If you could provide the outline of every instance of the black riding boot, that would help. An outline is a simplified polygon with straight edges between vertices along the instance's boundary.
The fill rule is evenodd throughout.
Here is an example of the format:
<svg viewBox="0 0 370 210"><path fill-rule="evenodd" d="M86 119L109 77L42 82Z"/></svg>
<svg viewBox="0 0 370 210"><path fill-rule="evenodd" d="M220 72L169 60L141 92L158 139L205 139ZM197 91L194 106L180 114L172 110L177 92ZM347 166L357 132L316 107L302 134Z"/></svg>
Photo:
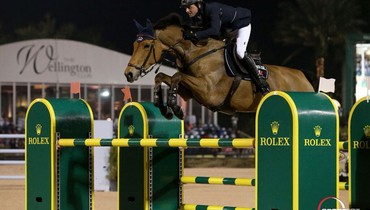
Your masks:
<svg viewBox="0 0 370 210"><path fill-rule="evenodd" d="M257 88L259 88L263 95L265 95L270 92L270 88L268 84L265 79L259 76L259 71L254 61L249 55L245 55L243 59L242 60L243 64L248 71L251 76L253 81L256 82Z"/></svg>

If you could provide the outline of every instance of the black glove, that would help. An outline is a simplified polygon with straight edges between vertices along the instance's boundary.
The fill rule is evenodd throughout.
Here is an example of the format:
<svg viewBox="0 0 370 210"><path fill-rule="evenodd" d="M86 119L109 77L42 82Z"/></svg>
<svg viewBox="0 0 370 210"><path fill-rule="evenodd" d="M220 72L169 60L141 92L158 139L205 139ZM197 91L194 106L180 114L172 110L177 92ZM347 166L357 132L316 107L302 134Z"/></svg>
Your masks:
<svg viewBox="0 0 370 210"><path fill-rule="evenodd" d="M184 40L189 40L196 43L197 42L199 41L195 34L191 31L187 30L184 30L183 32L183 36Z"/></svg>

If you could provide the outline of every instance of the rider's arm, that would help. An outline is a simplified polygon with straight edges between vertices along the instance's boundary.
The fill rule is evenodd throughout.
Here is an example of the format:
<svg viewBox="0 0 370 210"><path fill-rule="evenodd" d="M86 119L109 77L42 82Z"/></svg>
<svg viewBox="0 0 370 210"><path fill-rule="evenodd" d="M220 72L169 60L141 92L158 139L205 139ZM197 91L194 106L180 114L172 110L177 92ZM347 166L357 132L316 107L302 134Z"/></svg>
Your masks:
<svg viewBox="0 0 370 210"><path fill-rule="evenodd" d="M211 6L213 7L207 7L205 12L205 16L207 16L207 20L209 17L210 24L209 22L209 27L203 30L199 31L198 30L195 34L196 36L199 40L206 39L212 36L219 36L222 22L221 23L220 9L221 8L217 7Z"/></svg>

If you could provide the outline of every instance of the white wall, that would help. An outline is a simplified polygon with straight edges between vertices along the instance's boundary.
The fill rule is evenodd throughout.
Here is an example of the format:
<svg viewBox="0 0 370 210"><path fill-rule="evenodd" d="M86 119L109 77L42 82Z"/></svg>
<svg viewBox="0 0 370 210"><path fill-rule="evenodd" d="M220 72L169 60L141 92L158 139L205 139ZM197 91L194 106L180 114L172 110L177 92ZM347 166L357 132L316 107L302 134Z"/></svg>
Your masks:
<svg viewBox="0 0 370 210"><path fill-rule="evenodd" d="M37 39L18 42L2 45L0 47L0 82L21 82L66 83L77 81L88 84L121 84L128 85L123 73L131 56L93 45L76 41L57 39ZM134 83L138 85L153 85L155 73L152 72ZM174 69L162 66L161 71L171 75L175 73Z"/></svg>
<svg viewBox="0 0 370 210"><path fill-rule="evenodd" d="M112 147L94 147L94 190L97 191L109 191L110 186L110 182L107 177L108 176L109 156L110 148ZM94 138L113 138L113 123L112 121L102 120L95 120L94 123Z"/></svg>

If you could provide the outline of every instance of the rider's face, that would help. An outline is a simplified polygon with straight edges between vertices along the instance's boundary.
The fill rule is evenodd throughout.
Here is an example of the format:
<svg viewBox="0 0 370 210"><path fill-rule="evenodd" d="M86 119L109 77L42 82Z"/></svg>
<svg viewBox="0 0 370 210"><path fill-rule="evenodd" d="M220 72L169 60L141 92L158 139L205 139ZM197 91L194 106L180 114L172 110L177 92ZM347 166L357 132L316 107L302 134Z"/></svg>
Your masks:
<svg viewBox="0 0 370 210"><path fill-rule="evenodd" d="M194 4L191 5L186 8L186 12L189 16L190 17L194 17L198 12L198 7Z"/></svg>

